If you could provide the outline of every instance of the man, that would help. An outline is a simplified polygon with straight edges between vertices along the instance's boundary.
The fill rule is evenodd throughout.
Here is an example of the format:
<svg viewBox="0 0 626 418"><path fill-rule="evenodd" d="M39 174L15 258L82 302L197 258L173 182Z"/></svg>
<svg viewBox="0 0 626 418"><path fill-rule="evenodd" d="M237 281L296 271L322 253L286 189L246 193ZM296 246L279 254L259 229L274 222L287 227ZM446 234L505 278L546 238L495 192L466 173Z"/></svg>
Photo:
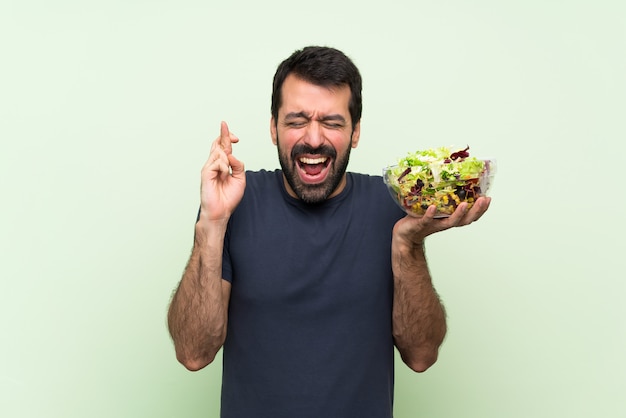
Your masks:
<svg viewBox="0 0 626 418"><path fill-rule="evenodd" d="M324 47L308 47L294 53L279 66L274 78L270 130L273 143L277 146L281 170L244 173L244 164L234 156L231 145L239 141L224 122L202 171L201 200L192 254L169 309L168 320L178 360L190 370L198 370L209 364L223 345L222 417L359 417L390 418L393 414L394 345L405 363L418 373L426 370L435 362L446 331L445 311L431 281L423 247L425 237L433 233L476 221L488 208L490 199L480 197L469 211L463 202L448 219L433 219L435 207L430 207L422 218L407 216L391 200L381 177L346 172L350 153L359 143L361 108L361 78L358 69L341 51Z"/></svg>

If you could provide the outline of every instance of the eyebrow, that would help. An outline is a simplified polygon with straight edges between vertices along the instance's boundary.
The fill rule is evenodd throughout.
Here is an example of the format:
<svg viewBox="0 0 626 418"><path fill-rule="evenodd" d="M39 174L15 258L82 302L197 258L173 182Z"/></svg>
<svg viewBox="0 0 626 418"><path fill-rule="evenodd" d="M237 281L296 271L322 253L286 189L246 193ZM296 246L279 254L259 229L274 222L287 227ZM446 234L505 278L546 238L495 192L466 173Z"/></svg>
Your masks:
<svg viewBox="0 0 626 418"><path fill-rule="evenodd" d="M308 120L312 119L310 115L305 112L291 112L285 115L285 120L303 118ZM329 115L325 115L318 119L320 121L329 121L333 120L337 121L346 122L346 119L342 115L338 114L331 114Z"/></svg>

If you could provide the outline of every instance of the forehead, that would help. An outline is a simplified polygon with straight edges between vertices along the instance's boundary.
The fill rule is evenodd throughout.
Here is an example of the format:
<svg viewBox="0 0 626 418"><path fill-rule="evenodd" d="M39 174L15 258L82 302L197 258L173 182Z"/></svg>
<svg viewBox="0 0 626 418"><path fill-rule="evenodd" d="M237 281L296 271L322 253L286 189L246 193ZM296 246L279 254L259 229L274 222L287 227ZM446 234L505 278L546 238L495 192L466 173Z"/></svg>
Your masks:
<svg viewBox="0 0 626 418"><path fill-rule="evenodd" d="M345 85L337 87L325 87L319 86L304 80L292 74L285 78L282 88L282 103L279 111L279 115L284 115L293 112L304 112L310 114L339 114L348 118L349 114L349 104L351 92L349 86Z"/></svg>

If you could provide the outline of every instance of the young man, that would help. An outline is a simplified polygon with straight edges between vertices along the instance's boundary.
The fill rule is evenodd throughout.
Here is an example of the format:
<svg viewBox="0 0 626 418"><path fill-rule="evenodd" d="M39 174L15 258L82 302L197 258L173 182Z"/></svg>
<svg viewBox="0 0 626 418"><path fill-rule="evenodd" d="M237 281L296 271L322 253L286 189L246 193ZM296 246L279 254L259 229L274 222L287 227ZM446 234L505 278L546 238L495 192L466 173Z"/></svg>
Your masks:
<svg viewBox="0 0 626 418"><path fill-rule="evenodd" d="M351 60L335 48L308 47L294 53L279 66L274 77L270 131L273 143L277 146L281 170L244 172L244 164L233 155L232 144L239 141L223 122L202 172L201 205L191 257L169 308L169 326L179 361L192 371L208 366L223 345L222 417L329 417L393 417L394 345L405 363L416 372L423 372L434 363L446 332L445 312L431 281L423 247L425 236L453 227L466 225L480 218L490 204L489 198L479 198L470 210L462 203L450 218L434 219L434 206L422 218L407 216L391 200L381 177L346 172L351 149L358 145L360 134L361 100L361 76Z"/></svg>

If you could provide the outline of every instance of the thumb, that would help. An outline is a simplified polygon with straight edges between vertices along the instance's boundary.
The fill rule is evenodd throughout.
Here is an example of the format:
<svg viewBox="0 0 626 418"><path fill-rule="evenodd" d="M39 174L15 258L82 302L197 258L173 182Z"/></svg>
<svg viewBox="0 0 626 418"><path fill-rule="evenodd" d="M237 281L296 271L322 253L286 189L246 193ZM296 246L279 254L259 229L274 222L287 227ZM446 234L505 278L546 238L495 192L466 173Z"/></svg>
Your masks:
<svg viewBox="0 0 626 418"><path fill-rule="evenodd" d="M228 158L229 164L231 167L232 172L232 176L236 178L240 178L243 176L244 172L244 163L239 160L231 154L228 154Z"/></svg>

